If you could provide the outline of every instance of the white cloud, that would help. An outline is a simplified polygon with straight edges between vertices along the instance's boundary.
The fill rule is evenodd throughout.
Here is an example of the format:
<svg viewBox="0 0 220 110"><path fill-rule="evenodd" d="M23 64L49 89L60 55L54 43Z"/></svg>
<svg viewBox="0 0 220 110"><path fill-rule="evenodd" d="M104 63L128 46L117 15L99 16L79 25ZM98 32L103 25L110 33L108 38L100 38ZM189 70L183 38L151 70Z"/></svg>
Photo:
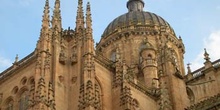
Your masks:
<svg viewBox="0 0 220 110"><path fill-rule="evenodd" d="M12 62L10 61L11 60L4 57L0 56L0 74L3 70L4 72L4 68L5 69L12 65Z"/></svg>
<svg viewBox="0 0 220 110"><path fill-rule="evenodd" d="M214 61L220 58L220 48L219 50L220 46L220 30L216 31L215 31L210 34L209 37L205 38L204 41L204 48L206 48L208 53L209 53L209 55L211 59L211 61ZM203 50L199 53L201 54L198 54L196 59L195 60L190 63L192 63L191 68L193 70L198 69L203 66L204 66L203 61L204 63L204 58L203 53L204 55L204 50Z"/></svg>
<svg viewBox="0 0 220 110"><path fill-rule="evenodd" d="M216 31L212 33L211 34L206 40L205 38L205 44L204 42L205 47L206 47L211 59L213 60L211 61L216 60L220 58L220 48L219 50L220 44L220 30L219 30L217 31Z"/></svg>

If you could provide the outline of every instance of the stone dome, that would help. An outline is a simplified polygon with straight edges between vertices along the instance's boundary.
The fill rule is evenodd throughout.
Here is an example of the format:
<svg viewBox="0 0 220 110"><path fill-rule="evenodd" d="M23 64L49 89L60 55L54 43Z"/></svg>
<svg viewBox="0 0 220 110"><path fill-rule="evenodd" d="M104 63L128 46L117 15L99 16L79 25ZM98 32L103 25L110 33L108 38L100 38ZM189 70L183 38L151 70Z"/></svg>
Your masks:
<svg viewBox="0 0 220 110"><path fill-rule="evenodd" d="M161 27L162 26L168 28L174 35L174 32L172 28L169 24L168 22L167 22L161 17L153 13L145 11L143 11L144 3L142 0L129 0L127 4L127 6L128 10L130 11L120 16L115 19L108 25L103 34L102 37L108 36L109 35L120 29L128 28L132 26L137 26L142 27L140 26L147 27L157 26Z"/></svg>

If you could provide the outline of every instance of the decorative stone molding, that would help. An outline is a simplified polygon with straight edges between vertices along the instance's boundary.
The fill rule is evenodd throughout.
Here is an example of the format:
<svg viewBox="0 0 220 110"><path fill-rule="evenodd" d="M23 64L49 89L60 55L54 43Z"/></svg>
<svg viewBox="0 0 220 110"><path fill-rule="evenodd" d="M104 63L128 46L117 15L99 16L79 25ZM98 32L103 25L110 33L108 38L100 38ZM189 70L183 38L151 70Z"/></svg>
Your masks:
<svg viewBox="0 0 220 110"><path fill-rule="evenodd" d="M122 87L122 91L120 97L121 95L120 100L120 106L121 106L123 110L141 110L139 104L138 100L133 98L131 93L131 89L128 87L126 86L125 85L123 89Z"/></svg>
<svg viewBox="0 0 220 110"><path fill-rule="evenodd" d="M186 108L185 110L219 110L220 108L220 94L218 94L202 101L197 103L198 104L194 104Z"/></svg>
<svg viewBox="0 0 220 110"><path fill-rule="evenodd" d="M46 87L46 82L45 82L44 78L40 78L37 84L36 92L35 89L35 84L32 84L31 87L30 92L29 90L30 95L29 102L29 106L28 108L32 110L32 109L36 109L37 110L41 108L43 110L50 108L48 109L52 110L56 110L55 106L55 102L54 89L53 84L51 82L47 83L48 84Z"/></svg>
<svg viewBox="0 0 220 110"><path fill-rule="evenodd" d="M59 77L58 75L59 82L62 83L64 82L64 76L60 75Z"/></svg>
<svg viewBox="0 0 220 110"><path fill-rule="evenodd" d="M77 58L78 60L77 53L77 47L73 47L73 52L71 58L70 57L71 63L72 65L76 63L77 63Z"/></svg>
<svg viewBox="0 0 220 110"><path fill-rule="evenodd" d="M64 65L66 64L66 55L63 49L61 49L59 56L59 62Z"/></svg>
<svg viewBox="0 0 220 110"><path fill-rule="evenodd" d="M45 82L44 78L41 77L38 82L37 87L36 96L35 97L35 101L39 102L46 103L45 100L46 102L46 93L45 95L46 92L45 87L46 89Z"/></svg>
<svg viewBox="0 0 220 110"><path fill-rule="evenodd" d="M71 30L69 26L68 29L67 29L63 31L62 32L62 37L68 42L69 42L74 38L75 32L72 28Z"/></svg>
<svg viewBox="0 0 220 110"><path fill-rule="evenodd" d="M125 86L126 87L122 88L122 91L120 97L121 95L120 100L120 106L125 110L131 110L132 106L132 102L133 98L132 99L131 89L129 87Z"/></svg>
<svg viewBox="0 0 220 110"><path fill-rule="evenodd" d="M80 90L79 105L79 109L81 110L85 110L88 107L93 107L94 109L95 110L102 110L102 106L101 93L101 89L98 83L97 82L94 84L93 85L92 81L88 80L85 87L84 85L85 84L81 85Z"/></svg>
<svg viewBox="0 0 220 110"><path fill-rule="evenodd" d="M44 63L44 68L46 69L50 69L51 65L51 54L50 56L49 52L47 52L46 57Z"/></svg>
<svg viewBox="0 0 220 110"><path fill-rule="evenodd" d="M94 55L94 60L101 65L107 68L108 68L108 69L113 71L113 62L107 58L102 55L102 54L98 52L99 53L96 53L95 57Z"/></svg>
<svg viewBox="0 0 220 110"><path fill-rule="evenodd" d="M213 62L212 61L212 65L213 67L206 69L205 70L205 66L202 67L192 72L191 73L192 77L187 79L186 82L187 83L195 82L196 81L200 79L198 78L200 78L206 74L208 73L208 71L212 70L216 70L220 68L220 59L217 60Z"/></svg>
<svg viewBox="0 0 220 110"><path fill-rule="evenodd" d="M170 95L167 83L164 78L167 76L162 72L164 71L160 70L159 73L159 80L160 86L159 84L160 90L159 105L159 110L173 110L171 101L170 96Z"/></svg>
<svg viewBox="0 0 220 110"><path fill-rule="evenodd" d="M29 103L29 107L33 106L35 103L34 98L35 100L35 83L36 82L32 83L30 89L29 93L30 93Z"/></svg>
<svg viewBox="0 0 220 110"><path fill-rule="evenodd" d="M133 87L146 95L151 97L152 99L157 100L161 94L159 89L157 88L146 88L146 86L140 82L138 80L136 84L135 82L130 80L130 81L127 82Z"/></svg>
<svg viewBox="0 0 220 110"><path fill-rule="evenodd" d="M53 84L50 82L49 81L48 88L48 104L47 102L48 106L52 109L50 110L55 110L56 108L55 107L55 103L54 90Z"/></svg>
<svg viewBox="0 0 220 110"><path fill-rule="evenodd" d="M73 76L71 80L72 84L75 84L77 80L77 76Z"/></svg>
<svg viewBox="0 0 220 110"><path fill-rule="evenodd" d="M40 53L37 53L37 58L36 65L36 69L41 69L42 60L41 55Z"/></svg>

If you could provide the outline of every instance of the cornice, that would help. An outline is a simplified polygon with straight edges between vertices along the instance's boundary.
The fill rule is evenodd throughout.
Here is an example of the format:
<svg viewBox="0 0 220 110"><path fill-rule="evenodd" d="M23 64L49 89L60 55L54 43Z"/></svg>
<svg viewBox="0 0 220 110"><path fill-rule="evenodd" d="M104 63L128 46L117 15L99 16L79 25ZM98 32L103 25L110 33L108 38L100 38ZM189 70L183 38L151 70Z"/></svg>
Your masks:
<svg viewBox="0 0 220 110"><path fill-rule="evenodd" d="M159 88L146 88L142 83L138 82L137 83L137 84L133 81L128 78L129 79L126 79L128 83L129 84L137 90L145 94L145 95L150 97L154 100L158 100L160 95L160 91Z"/></svg>
<svg viewBox="0 0 220 110"><path fill-rule="evenodd" d="M15 71L18 71L23 68L27 66L28 66L28 64L36 58L36 56L35 52L30 53L28 56L27 56L19 61L15 64L10 67L1 73L0 74L0 84L4 82L8 77L13 75L18 72Z"/></svg>
<svg viewBox="0 0 220 110"><path fill-rule="evenodd" d="M220 67L220 59L217 60L213 62L212 61L212 65L209 69L208 67L206 70L204 66L198 69L191 73L193 77L190 79L186 80L186 83L188 83L196 81L200 79L205 76L205 74L209 73L211 71L217 71Z"/></svg>
<svg viewBox="0 0 220 110"><path fill-rule="evenodd" d="M113 62L105 57L99 53L96 52L96 55L94 57L96 62L103 66L111 71L113 71L113 70L112 66Z"/></svg>

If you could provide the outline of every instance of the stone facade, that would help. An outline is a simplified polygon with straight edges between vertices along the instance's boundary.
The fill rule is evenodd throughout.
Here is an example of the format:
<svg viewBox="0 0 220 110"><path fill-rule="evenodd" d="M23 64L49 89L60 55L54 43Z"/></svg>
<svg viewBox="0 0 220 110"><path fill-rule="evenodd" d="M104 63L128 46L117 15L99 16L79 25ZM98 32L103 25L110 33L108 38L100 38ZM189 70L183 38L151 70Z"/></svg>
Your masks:
<svg viewBox="0 0 220 110"><path fill-rule="evenodd" d="M55 0L54 10L51 20L49 10L49 0L46 0L43 15L41 33L35 51L23 59L19 61L17 57L12 66L0 74L0 110L185 110L220 110L220 89L218 86L220 83L220 60L211 62L208 54L206 50L204 55L205 59L204 66L192 73L189 66L187 76L184 67L183 57L185 50L181 37L178 38L170 25L164 19L157 15L152 13L143 11L144 1L140 0L129 0L127 3L128 13L120 16L111 22L104 32L99 42L94 49L91 9L89 1L86 6L86 12L84 15L83 6L83 0L78 0L78 6L75 29L62 29L60 5L60 0Z"/></svg>

